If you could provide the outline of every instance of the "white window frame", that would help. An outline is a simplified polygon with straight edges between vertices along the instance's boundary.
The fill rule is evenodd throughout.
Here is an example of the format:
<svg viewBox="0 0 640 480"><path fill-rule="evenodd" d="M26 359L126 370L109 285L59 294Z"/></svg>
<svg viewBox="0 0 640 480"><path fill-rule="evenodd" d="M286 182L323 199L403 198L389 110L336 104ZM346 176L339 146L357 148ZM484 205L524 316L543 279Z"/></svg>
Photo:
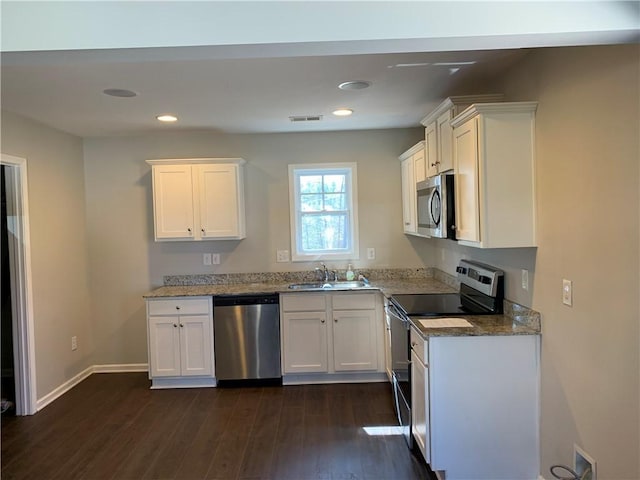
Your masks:
<svg viewBox="0 0 640 480"><path fill-rule="evenodd" d="M308 164L289 165L290 228L291 238L292 261L349 260L359 260L359 243L357 197L357 163L346 163ZM299 186L298 177L302 174L306 175L315 174L327 175L333 173L347 173L347 209L349 213L349 233L351 241L350 249L345 251L327 251L308 253L301 251L301 219Z"/></svg>

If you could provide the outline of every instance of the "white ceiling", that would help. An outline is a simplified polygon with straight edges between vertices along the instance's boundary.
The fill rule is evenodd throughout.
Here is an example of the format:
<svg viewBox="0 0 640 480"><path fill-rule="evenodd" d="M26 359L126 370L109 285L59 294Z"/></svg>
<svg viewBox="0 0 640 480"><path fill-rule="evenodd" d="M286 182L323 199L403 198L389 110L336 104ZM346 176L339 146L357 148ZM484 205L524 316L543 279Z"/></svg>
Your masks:
<svg viewBox="0 0 640 480"><path fill-rule="evenodd" d="M21 7L19 1L7 10L3 1L2 108L82 137L133 134L160 130L201 129L239 133L394 128L417 126L428 110L449 94L497 93L483 90L483 83L496 77L534 47L629 42L638 40L638 10L634 3L604 2L615 15L599 29L591 22L568 26L558 21L544 23L546 31L539 33L517 29L534 27L525 20L514 22L517 10L506 12L505 6L526 5L521 2L502 2L501 21L519 26L505 33L503 24L492 27L502 31L499 35L490 35L494 30L478 30L476 23L467 28L470 34L462 37L459 22L448 20L457 35L446 38L442 25L436 36L422 32L420 38L406 38L406 34L416 35L415 16L423 6L429 7L432 22L436 5L446 17L442 2L405 2L399 10L395 31L384 31L385 40L356 26L370 27L374 20L388 19L380 28L388 30L389 16L398 12L392 1L379 3L388 7L369 23L364 9L351 12L354 28L347 41L342 29L332 33L305 14L306 36L297 29L288 34L275 28L291 4L238 2L244 6L242 17L226 19L247 25L258 20L273 27L247 33L248 43L240 44L238 28L221 31L230 37L189 39L190 45L180 44L177 25L192 33L194 23L175 24L170 43L160 46L153 30L124 42L125 34L100 37L100 32L112 30L107 11L85 11L81 18L66 11L64 20L77 27L81 23L77 38L71 38L61 23L36 21L59 12ZM337 85L348 80L370 80L371 88L355 91L341 91ZM132 89L139 95L133 98L114 98L101 93L106 88ZM273 22L265 23L262 5L286 7ZM323 115L320 122L290 123L289 115ZM175 113L180 121L170 125L157 123L156 114ZM338 118L330 114L336 107L348 107L354 110L352 117ZM141 2L136 5L163 5L165 20L176 2ZM126 2L104 2L119 8L114 13L121 19ZM193 2L197 6L230 7L219 2ZM345 2L335 14L338 19L346 4L377 6L364 2ZM336 3L311 2L316 7L336 8ZM604 19L601 1L593 13ZM461 63L454 74L446 63ZM496 3L474 2L474 8L480 5L495 7ZM79 9L77 1L59 5ZM95 35L86 35L90 25L95 25ZM397 64L427 64L400 68ZM56 1L40 5L56 7ZM313 13L330 14L322 8ZM453 2L458 8L467 2ZM24 28L15 30L16 21Z"/></svg>

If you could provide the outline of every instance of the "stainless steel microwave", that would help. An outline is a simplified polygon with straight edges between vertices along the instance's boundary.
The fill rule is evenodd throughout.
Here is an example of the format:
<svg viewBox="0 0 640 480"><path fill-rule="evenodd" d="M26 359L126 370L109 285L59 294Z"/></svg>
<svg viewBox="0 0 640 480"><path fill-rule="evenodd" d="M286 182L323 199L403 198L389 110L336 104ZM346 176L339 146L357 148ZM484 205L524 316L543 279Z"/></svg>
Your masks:
<svg viewBox="0 0 640 480"><path fill-rule="evenodd" d="M449 174L439 174L417 183L417 207L418 233L430 237L455 239L454 177L450 172Z"/></svg>

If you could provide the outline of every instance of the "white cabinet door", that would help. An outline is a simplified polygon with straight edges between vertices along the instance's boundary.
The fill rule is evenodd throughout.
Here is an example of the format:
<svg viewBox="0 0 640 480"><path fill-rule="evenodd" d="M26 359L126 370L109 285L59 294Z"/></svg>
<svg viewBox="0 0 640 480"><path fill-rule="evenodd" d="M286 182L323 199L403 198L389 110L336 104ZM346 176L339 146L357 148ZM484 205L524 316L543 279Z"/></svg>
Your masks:
<svg viewBox="0 0 640 480"><path fill-rule="evenodd" d="M453 130L450 123L453 116L452 114L452 110L448 110L438 117L436 121L437 139L438 172L442 172L453 169Z"/></svg>
<svg viewBox="0 0 640 480"><path fill-rule="evenodd" d="M202 239L213 238L245 238L244 209L241 167L235 164L205 164L193 166L196 173L195 177L198 183L198 202L200 235Z"/></svg>
<svg viewBox="0 0 640 480"><path fill-rule="evenodd" d="M417 206L416 191L416 184L414 174L414 166L412 158L404 160L401 165L403 221L404 233L415 234L417 231L417 214L416 210Z"/></svg>
<svg viewBox="0 0 640 480"><path fill-rule="evenodd" d="M425 138L426 144L425 151L426 165L427 171L426 176L430 177L437 174L439 170L438 145L437 130L437 122L433 122L425 128Z"/></svg>
<svg viewBox="0 0 640 480"><path fill-rule="evenodd" d="M353 310L351 311L333 311L333 331L334 365L335 371L348 371L377 370L378 366L376 326L376 310Z"/></svg>
<svg viewBox="0 0 640 480"><path fill-rule="evenodd" d="M180 376L181 372L179 316L169 317L149 317L148 321L149 329L149 365L151 377L169 377Z"/></svg>
<svg viewBox="0 0 640 480"><path fill-rule="evenodd" d="M156 239L193 239L194 219L194 214L192 180L192 173L190 165L160 165L153 168L154 223Z"/></svg>
<svg viewBox="0 0 640 480"><path fill-rule="evenodd" d="M457 239L475 242L479 241L480 237L479 211L478 168L477 119L473 118L454 129L454 154L456 235Z"/></svg>
<svg viewBox="0 0 640 480"><path fill-rule="evenodd" d="M283 325L283 369L285 373L326 373L328 368L327 332L326 311L320 312L286 312L282 313Z"/></svg>
<svg viewBox="0 0 640 480"><path fill-rule="evenodd" d="M209 376L213 375L212 348L211 344L212 332L212 323L209 315L196 315L192 316L183 316L179 317L180 327L180 338L181 376Z"/></svg>
<svg viewBox="0 0 640 480"><path fill-rule="evenodd" d="M412 420L412 434L421 452L427 463L431 463L430 452L430 435L428 426L429 412L428 370L413 350L411 352L411 384L412 406L411 410Z"/></svg>
<svg viewBox="0 0 640 480"><path fill-rule="evenodd" d="M427 165L425 159L425 151L426 150L422 149L413 154L412 159L414 166L414 177L415 183L425 180L427 177Z"/></svg>

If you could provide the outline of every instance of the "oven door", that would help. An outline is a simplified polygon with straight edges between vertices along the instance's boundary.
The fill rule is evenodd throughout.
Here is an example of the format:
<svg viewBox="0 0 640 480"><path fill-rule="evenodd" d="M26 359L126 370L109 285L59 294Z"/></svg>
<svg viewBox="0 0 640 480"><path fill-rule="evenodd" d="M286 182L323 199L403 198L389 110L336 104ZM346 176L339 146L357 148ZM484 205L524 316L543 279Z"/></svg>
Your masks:
<svg viewBox="0 0 640 480"><path fill-rule="evenodd" d="M409 446L412 447L411 424L411 399L410 368L411 364L410 359L410 330L409 320L394 304L392 299L387 306L387 312L390 321L391 343L391 359L393 391L396 414L404 436Z"/></svg>

